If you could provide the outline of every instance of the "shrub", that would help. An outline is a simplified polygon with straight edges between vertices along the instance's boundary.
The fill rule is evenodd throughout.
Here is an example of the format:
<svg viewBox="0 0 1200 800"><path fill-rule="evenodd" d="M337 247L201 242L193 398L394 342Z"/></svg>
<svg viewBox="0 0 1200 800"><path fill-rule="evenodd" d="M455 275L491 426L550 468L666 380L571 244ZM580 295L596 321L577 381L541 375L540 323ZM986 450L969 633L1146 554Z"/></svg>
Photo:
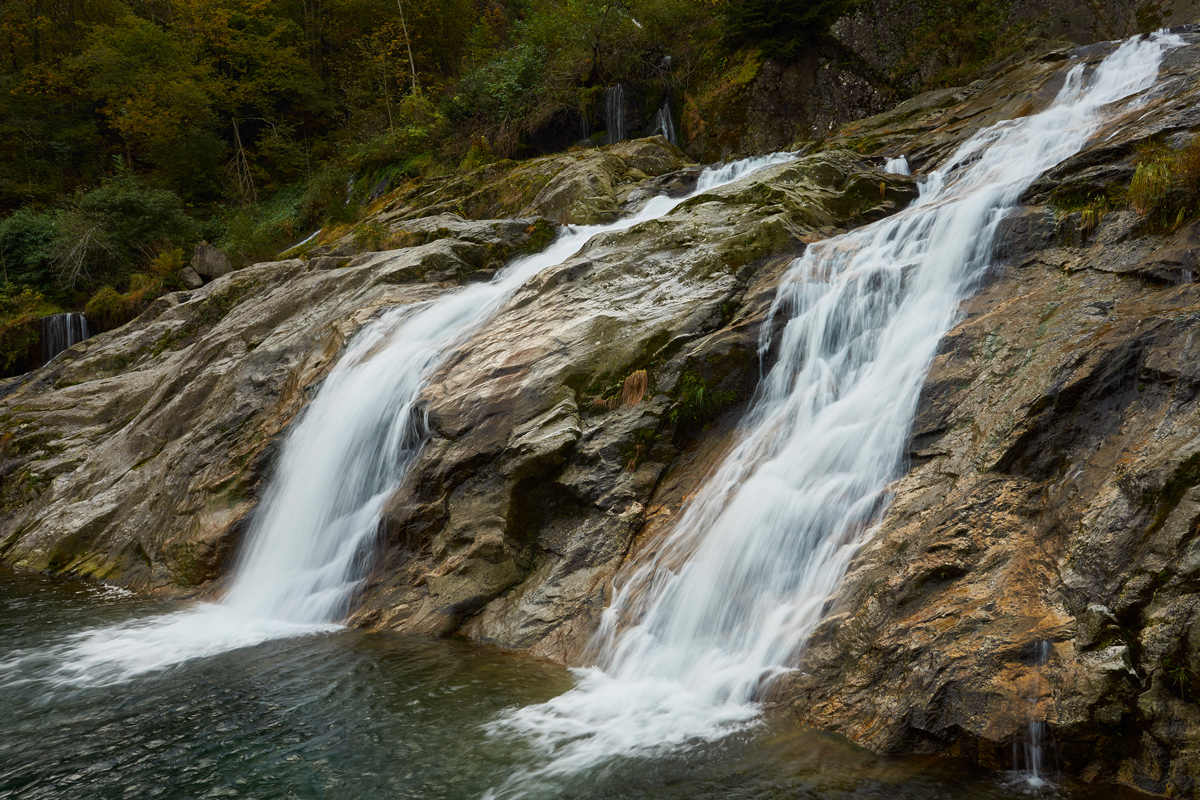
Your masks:
<svg viewBox="0 0 1200 800"><path fill-rule="evenodd" d="M1200 137L1196 137L1177 149L1159 145L1149 145L1142 148L1137 157L1137 165L1128 190L1128 204L1153 227L1175 227L1200 213Z"/></svg>
<svg viewBox="0 0 1200 800"><path fill-rule="evenodd" d="M3 282L45 288L52 284L51 262L56 241L59 234L58 221L54 213L40 212L27 207L18 210L0 223L0 266Z"/></svg>
<svg viewBox="0 0 1200 800"><path fill-rule="evenodd" d="M135 318L162 292L164 285L163 279L156 276L140 274L131 275L128 292L121 294L109 286L102 287L88 302L85 307L85 316L100 330L110 330L121 326Z"/></svg>
<svg viewBox="0 0 1200 800"><path fill-rule="evenodd" d="M47 300L41 293L28 286L18 287L11 283L0 284L0 374L9 375L21 372L32 366L29 356L40 339L39 318L58 312L58 308Z"/></svg>

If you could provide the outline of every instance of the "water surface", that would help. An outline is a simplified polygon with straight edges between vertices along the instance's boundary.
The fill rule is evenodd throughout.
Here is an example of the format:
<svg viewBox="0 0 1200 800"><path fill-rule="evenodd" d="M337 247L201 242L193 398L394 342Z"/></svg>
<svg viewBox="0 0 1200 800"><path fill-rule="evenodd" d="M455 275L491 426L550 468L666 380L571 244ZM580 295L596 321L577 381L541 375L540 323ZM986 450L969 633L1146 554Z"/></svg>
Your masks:
<svg viewBox="0 0 1200 800"><path fill-rule="evenodd" d="M55 659L78 633L169 612L176 608L91 584L0 570L0 798L31 800L70 798L421 798L481 798L539 758L524 739L496 737L486 729L506 709L544 702L572 687L572 674L558 666L456 640L432 641L391 634L346 630L274 640L138 675L120 683L92 686L55 677ZM877 757L839 738L774 723L680 753L620 760L523 791L538 798L717 798L835 800L862 798L1003 800L1031 796L1008 778L949 760ZM1110 790L1059 789L1039 795L1078 800L1137 796Z"/></svg>

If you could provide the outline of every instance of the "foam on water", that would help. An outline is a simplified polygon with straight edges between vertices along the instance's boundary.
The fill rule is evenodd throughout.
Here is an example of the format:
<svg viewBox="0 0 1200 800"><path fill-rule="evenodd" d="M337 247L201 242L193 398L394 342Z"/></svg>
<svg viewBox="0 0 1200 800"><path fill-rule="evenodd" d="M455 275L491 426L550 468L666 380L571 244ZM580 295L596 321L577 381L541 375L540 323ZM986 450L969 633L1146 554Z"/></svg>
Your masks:
<svg viewBox="0 0 1200 800"><path fill-rule="evenodd" d="M762 354L777 359L761 382L735 448L686 507L668 538L641 561L622 571L596 640L597 666L577 671L578 687L548 703L511 711L489 727L494 736L523 736L534 746L538 766L520 771L490 794L503 797L537 795L548 779L601 767L615 758L641 757L720 738L758 718L757 696L772 679L791 668L862 539L886 506L885 487L898 473L921 387L939 341L958 319L960 304L989 265L993 239L1001 219L1039 174L1080 150L1104 120L1154 84L1162 55L1181 40L1161 34L1120 44L1089 77L1082 63L1070 68L1054 103L1040 114L998 124L975 135L924 183L919 201L888 219L812 246L788 269L772 310L787 321L775 338L761 341Z"/></svg>
<svg viewBox="0 0 1200 800"><path fill-rule="evenodd" d="M257 512L227 593L219 604L205 604L173 614L79 633L52 653L24 654L0 665L0 672L29 658L47 664L54 682L78 685L104 684L271 639L333 630L349 610L386 500L398 486L425 438L425 424L415 404L438 364L482 327L519 287L542 270L562 263L595 235L621 230L666 215L687 198L736 180L766 166L792 158L781 154L729 163L702 173L694 190L684 198L657 197L632 216L607 225L566 227L544 252L515 260L493 279L431 301L389 310L357 335L287 436L276 473Z"/></svg>

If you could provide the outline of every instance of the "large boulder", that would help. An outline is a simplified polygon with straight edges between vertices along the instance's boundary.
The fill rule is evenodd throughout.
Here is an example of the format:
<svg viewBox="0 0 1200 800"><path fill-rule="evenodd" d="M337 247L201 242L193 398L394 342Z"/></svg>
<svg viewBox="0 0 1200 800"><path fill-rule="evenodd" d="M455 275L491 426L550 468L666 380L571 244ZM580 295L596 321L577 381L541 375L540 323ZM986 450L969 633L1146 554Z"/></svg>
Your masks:
<svg viewBox="0 0 1200 800"><path fill-rule="evenodd" d="M223 251L203 241L196 245L194 255L190 262L190 269L206 282L222 277L232 271L232 265Z"/></svg>

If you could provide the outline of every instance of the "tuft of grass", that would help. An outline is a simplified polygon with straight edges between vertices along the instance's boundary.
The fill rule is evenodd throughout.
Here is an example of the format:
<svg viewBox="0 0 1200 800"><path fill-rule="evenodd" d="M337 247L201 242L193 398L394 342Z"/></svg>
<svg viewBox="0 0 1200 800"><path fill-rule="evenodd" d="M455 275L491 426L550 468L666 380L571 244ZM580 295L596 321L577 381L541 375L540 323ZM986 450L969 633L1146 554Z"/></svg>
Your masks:
<svg viewBox="0 0 1200 800"><path fill-rule="evenodd" d="M646 369L634 371L624 382L621 395L621 404L627 406L638 405L644 398L648 389L648 374Z"/></svg>
<svg viewBox="0 0 1200 800"><path fill-rule="evenodd" d="M1135 172L1128 190L1128 205L1153 228L1173 229L1200 215L1200 137L1195 137L1181 148L1172 148L1159 144L1151 144L1143 147L1137 156Z"/></svg>

